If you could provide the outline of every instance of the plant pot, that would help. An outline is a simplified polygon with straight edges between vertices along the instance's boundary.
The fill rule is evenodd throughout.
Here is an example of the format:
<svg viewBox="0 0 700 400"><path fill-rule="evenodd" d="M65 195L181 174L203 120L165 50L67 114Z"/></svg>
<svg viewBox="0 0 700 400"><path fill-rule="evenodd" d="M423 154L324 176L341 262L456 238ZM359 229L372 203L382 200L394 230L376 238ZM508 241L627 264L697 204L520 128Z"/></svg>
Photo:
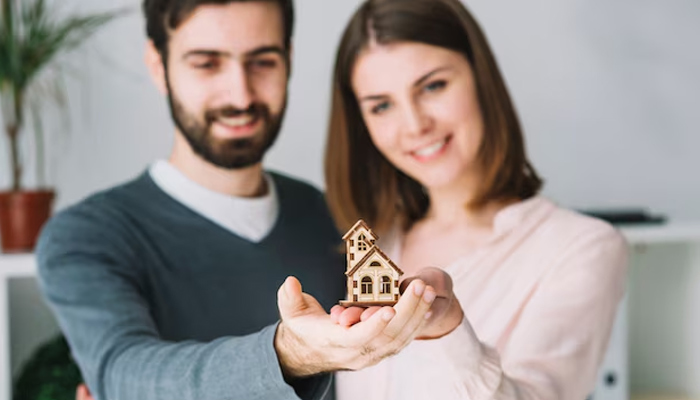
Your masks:
<svg viewBox="0 0 700 400"><path fill-rule="evenodd" d="M36 191L24 191L0 192L0 236L3 253L16 253L33 251L39 234L44 224L50 217L52 203L56 193L52 190L40 190Z"/></svg>

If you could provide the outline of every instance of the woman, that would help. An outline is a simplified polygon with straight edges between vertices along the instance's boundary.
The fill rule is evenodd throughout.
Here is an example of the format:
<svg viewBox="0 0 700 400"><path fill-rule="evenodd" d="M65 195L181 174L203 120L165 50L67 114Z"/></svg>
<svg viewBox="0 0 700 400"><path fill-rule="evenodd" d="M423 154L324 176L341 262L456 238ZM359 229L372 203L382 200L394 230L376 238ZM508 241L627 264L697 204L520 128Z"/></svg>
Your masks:
<svg viewBox="0 0 700 400"><path fill-rule="evenodd" d="M413 342L399 354L363 371L338 373L338 399L584 399L593 388L597 370L603 358L617 306L623 294L627 255L626 242L609 224L562 209L538 194L542 183L526 156L520 124L488 43L474 19L458 0L368 0L359 8L346 29L337 54L326 163L327 194L330 208L342 232L362 217L382 238L380 245L408 276L416 275L426 266L439 266L452 277L455 300L441 331L424 332L425 340ZM359 314L336 308L332 314L336 320L355 322Z"/></svg>

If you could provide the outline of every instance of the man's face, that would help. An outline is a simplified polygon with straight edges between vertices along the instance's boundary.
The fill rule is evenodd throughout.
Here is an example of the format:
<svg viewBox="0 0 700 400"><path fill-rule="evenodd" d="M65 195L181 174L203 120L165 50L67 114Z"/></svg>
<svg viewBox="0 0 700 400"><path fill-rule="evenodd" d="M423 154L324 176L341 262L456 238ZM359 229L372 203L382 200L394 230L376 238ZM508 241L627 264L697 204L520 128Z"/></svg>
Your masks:
<svg viewBox="0 0 700 400"><path fill-rule="evenodd" d="M230 169L244 168L259 163L265 152L274 142L279 131L286 105L288 74L288 60L284 42L282 14L279 6L272 2L257 1L253 2L236 2L225 5L200 5L170 36L165 76L172 116L178 129L196 153L207 161L219 167Z"/></svg>

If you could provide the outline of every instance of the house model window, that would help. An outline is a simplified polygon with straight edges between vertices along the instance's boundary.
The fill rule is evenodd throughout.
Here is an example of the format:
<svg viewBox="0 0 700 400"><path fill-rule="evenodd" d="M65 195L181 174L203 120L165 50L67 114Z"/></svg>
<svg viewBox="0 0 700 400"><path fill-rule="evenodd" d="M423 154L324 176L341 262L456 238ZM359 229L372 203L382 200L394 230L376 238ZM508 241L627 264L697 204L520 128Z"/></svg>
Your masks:
<svg viewBox="0 0 700 400"><path fill-rule="evenodd" d="M363 220L359 220L343 237L346 245L346 260L347 300L339 302L343 307L358 306L363 307L393 305L397 302L400 296L399 291L399 280L403 273L375 243L378 238Z"/></svg>

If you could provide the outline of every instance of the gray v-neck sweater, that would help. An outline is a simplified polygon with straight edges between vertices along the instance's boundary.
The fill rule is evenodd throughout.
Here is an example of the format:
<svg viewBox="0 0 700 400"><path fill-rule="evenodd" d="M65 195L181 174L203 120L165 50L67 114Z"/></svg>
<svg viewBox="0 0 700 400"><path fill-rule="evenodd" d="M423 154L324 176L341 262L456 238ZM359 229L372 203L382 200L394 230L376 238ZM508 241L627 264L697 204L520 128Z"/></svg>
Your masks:
<svg viewBox="0 0 700 400"><path fill-rule="evenodd" d="M258 243L247 241L189 209L166 194L144 173L134 181L93 196L55 216L44 229L37 249L41 287L67 338L88 385L98 400L208 400L241 399L320 399L328 389L330 375L324 375L294 382L285 382L272 344L278 319L276 291L288 275L299 277L306 292L317 298L326 309L344 297L344 263L338 251L340 238L330 219L321 193L308 185L278 174L272 174L278 191L280 210L276 224L268 236Z"/></svg>

